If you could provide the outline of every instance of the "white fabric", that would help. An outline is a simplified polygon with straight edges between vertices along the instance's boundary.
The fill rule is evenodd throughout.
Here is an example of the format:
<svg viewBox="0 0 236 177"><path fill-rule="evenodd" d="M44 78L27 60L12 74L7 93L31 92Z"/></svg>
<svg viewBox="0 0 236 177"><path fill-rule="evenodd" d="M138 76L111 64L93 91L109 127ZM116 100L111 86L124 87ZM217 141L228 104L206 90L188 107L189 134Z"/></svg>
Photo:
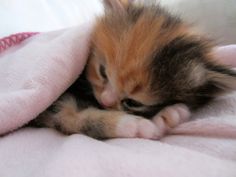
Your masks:
<svg viewBox="0 0 236 177"><path fill-rule="evenodd" d="M236 177L236 154L235 149L236 143L235 139L208 138L193 136L171 136L162 141L163 142L139 139L117 139L105 141L100 141L81 135L64 136L52 130L46 129L23 129L0 139L0 176L3 177ZM222 152L227 154L222 156Z"/></svg>

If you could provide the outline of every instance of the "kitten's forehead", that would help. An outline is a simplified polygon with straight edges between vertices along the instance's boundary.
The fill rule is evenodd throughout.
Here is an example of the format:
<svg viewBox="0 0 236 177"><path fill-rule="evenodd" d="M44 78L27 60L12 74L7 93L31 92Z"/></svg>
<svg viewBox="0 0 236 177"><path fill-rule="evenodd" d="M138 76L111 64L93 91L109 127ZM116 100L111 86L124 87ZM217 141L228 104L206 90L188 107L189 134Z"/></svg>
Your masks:
<svg viewBox="0 0 236 177"><path fill-rule="evenodd" d="M107 59L112 58L112 62L119 62L120 65L125 64L129 61L143 59L143 62L157 49L162 47L172 40L178 36L185 34L187 30L184 25L180 23L179 19L169 16L166 12L161 9L157 8L139 8L131 6L128 10L127 13L122 15L118 14L109 14L100 19L96 26L95 33L94 42L97 48L100 49Z"/></svg>

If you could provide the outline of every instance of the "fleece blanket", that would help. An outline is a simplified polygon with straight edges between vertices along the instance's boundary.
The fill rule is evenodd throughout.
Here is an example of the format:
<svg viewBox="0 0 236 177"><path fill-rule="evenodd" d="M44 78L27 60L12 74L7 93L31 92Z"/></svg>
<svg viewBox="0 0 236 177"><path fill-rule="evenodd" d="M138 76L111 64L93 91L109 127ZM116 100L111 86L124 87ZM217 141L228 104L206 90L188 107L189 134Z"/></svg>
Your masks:
<svg viewBox="0 0 236 177"><path fill-rule="evenodd" d="M236 177L236 93L219 98L194 114L192 120L177 127L168 135L158 141L141 139L114 139L103 141L99 141L86 136L78 134L67 136L61 134L54 130L49 129L19 128L34 118L57 98L80 74L86 62L89 45L89 38L92 27L92 23L73 28L41 34L29 33L12 36L2 39L0 43L3 48L0 52L0 135L0 177L7 177L69 177L152 177ZM236 66L236 44L217 48L215 52L216 59L228 65Z"/></svg>

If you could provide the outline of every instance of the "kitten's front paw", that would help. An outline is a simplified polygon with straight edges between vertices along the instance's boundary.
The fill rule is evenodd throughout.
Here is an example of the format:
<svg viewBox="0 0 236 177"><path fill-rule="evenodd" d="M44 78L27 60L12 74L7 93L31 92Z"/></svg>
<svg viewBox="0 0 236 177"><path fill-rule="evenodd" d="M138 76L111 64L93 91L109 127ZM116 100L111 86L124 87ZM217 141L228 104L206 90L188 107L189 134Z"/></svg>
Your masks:
<svg viewBox="0 0 236 177"><path fill-rule="evenodd" d="M151 121L138 116L131 115L127 114L123 115L122 116L122 117L118 123L116 131L116 133L118 137L129 138L137 138L154 139L158 139L161 135L160 131L157 128L155 124Z"/></svg>
<svg viewBox="0 0 236 177"><path fill-rule="evenodd" d="M191 114L189 109L186 105L182 104L174 104L176 105L169 106L160 111L157 115L153 117L153 121L160 130L162 130L163 133L165 133L168 129L173 128L182 123L188 120L189 120Z"/></svg>

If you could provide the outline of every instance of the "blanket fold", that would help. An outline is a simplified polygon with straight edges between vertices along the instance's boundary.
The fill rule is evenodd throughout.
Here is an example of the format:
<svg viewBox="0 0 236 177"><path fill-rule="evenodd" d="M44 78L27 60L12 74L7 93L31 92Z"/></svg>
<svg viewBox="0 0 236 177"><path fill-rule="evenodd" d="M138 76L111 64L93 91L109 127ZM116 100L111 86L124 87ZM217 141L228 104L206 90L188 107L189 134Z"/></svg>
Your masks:
<svg viewBox="0 0 236 177"><path fill-rule="evenodd" d="M27 39L3 52L0 55L0 84L1 82L0 91L1 98L0 103L0 134L6 133L19 127L25 124L34 118L51 104L76 79L82 71L86 62L89 44L89 36L92 24L88 24L81 27L77 27L60 31L39 34Z"/></svg>

